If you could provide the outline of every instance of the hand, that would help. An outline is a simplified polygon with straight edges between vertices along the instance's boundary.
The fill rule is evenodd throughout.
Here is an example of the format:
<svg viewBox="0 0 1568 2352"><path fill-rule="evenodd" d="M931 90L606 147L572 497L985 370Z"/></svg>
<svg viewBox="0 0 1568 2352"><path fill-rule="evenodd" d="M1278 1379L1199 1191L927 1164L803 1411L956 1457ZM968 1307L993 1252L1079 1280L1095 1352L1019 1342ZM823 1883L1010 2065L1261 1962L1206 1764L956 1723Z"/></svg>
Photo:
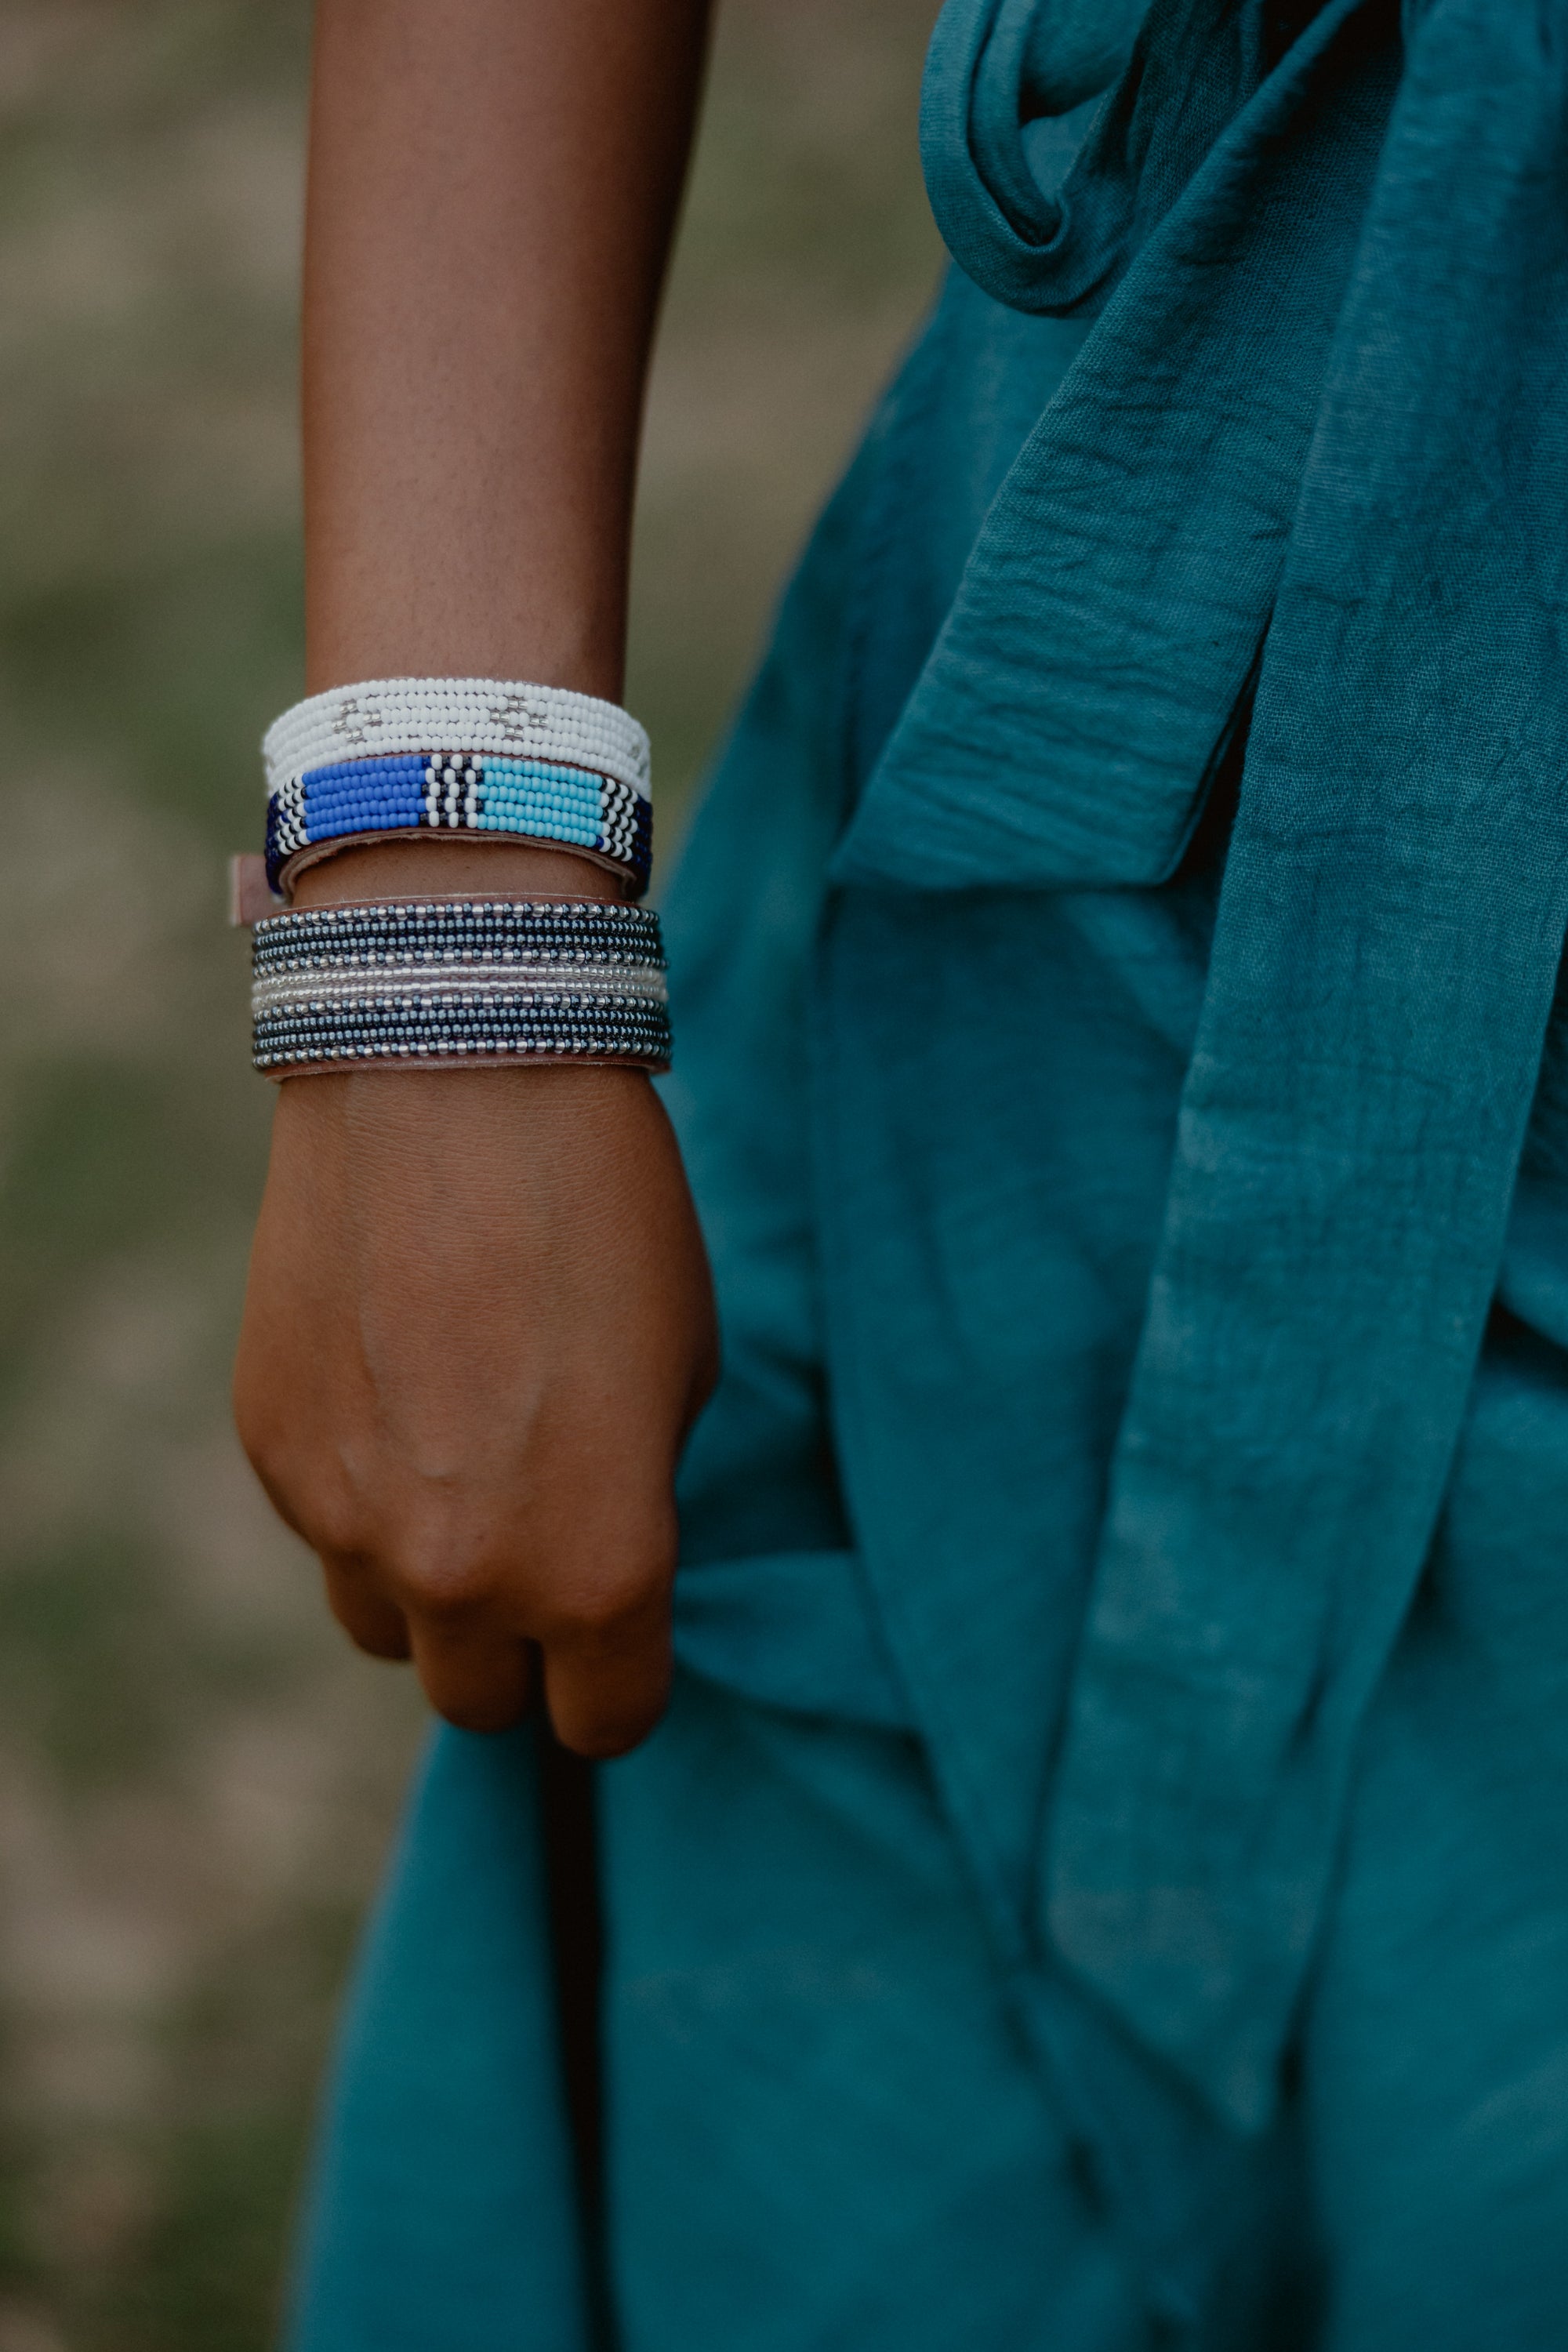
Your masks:
<svg viewBox="0 0 1568 2352"><path fill-rule="evenodd" d="M452 1722L477 1731L503 1728L525 1711L537 1664L557 1736L583 1755L609 1756L634 1745L658 1720L668 1685L670 1589L677 1545L671 1480L681 1443L713 1383L718 1348L707 1263L673 1134L649 1081L629 1068L329 1074L291 1078L279 1088L270 1167L254 1250L236 1379L236 1415L245 1448L279 1513L321 1557L331 1609L361 1648L381 1657L413 1657L432 1704Z"/></svg>

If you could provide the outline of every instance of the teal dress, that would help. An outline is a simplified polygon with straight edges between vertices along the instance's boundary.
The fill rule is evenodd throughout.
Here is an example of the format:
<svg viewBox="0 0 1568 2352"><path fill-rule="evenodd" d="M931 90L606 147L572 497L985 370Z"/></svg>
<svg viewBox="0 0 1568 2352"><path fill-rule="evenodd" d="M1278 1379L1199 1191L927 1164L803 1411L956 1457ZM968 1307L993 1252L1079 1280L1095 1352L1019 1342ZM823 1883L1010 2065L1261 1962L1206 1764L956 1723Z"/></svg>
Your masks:
<svg viewBox="0 0 1568 2352"><path fill-rule="evenodd" d="M720 1283L726 1372L684 1464L675 1701L646 1748L597 1774L602 2198L585 2201L563 2059L532 1735L437 1738L361 1966L323 2135L294 2303L297 2352L1513 2352L1561 2343L1568 2304L1568 1028L1558 984L1568 909L1568 0L1159 0L1119 61L1113 7L950 0L932 44L921 130L932 203L958 266L812 541L694 831L668 909L679 1061L668 1087Z"/></svg>

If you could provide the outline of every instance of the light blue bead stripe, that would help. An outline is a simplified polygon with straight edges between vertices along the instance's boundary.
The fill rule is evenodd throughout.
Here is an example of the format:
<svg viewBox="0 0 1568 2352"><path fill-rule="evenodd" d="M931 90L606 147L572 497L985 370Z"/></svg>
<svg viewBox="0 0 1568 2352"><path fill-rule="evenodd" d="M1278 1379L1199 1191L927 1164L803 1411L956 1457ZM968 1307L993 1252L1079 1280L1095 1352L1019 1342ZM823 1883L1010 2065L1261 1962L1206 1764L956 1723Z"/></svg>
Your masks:
<svg viewBox="0 0 1568 2352"><path fill-rule="evenodd" d="M485 757L475 761L482 770L487 786L493 786L511 779L552 784L590 801L597 807L601 793L601 780L595 773L554 763L502 757Z"/></svg>
<svg viewBox="0 0 1568 2352"><path fill-rule="evenodd" d="M487 810L476 819L473 829L527 835L571 842L585 847L598 847L602 837L597 819L571 821L557 815L514 809L498 811Z"/></svg>

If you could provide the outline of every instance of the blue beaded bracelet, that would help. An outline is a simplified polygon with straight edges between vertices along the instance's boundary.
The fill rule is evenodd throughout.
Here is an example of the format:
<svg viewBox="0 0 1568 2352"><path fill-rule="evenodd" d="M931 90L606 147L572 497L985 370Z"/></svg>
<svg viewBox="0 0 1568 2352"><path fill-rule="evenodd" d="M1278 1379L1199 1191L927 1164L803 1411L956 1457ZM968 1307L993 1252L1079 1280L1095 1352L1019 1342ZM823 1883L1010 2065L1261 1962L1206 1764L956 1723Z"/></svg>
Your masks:
<svg viewBox="0 0 1568 2352"><path fill-rule="evenodd" d="M664 1069L669 1062L670 1040L664 959L658 917L651 910L603 901L406 900L291 910L258 922L253 932L253 1057L257 1067L273 1078L354 1063L466 1065L564 1058Z"/></svg>
<svg viewBox="0 0 1568 2352"><path fill-rule="evenodd" d="M618 707L565 691L490 680L379 680L312 698L284 715L268 732L265 749L269 782L266 856L270 887L286 896L292 876L322 846L419 829L503 835L570 847L614 866L637 896L646 888L651 862L652 824L646 735Z"/></svg>

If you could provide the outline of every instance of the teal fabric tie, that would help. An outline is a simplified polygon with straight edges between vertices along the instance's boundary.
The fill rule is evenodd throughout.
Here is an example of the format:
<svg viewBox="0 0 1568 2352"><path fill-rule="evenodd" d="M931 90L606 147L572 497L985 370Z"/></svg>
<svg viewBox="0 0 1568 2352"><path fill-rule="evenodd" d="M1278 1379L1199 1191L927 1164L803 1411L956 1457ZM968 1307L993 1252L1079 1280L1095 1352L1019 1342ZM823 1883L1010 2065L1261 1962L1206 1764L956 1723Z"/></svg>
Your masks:
<svg viewBox="0 0 1568 2352"><path fill-rule="evenodd" d="M1357 1728L1428 1553L1493 1287L1568 910L1568 415L1563 359L1568 290L1568 8L1437 0L1414 16L1394 114L1392 10L1329 0L1239 109L1141 247L991 511L949 622L838 855L840 880L935 887L1153 884L1172 870L1265 637L1240 805L1165 1223L1055 1790L1041 1926L1058 1949L1238 2126L1261 2124L1321 1915ZM968 263L979 272L998 207L972 125ZM1126 116L1126 91L1193 12L1159 10L1100 125ZM1239 7L1213 11L1225 86L1234 89ZM997 291L1024 268L1016 218L994 242ZM973 40L990 36L997 12L964 4L950 19ZM1126 217L1113 170L1099 218ZM1108 167L1102 138L1067 182ZM933 175L949 205L957 183L949 152Z"/></svg>
<svg viewBox="0 0 1568 2352"><path fill-rule="evenodd" d="M1426 1557L1489 1305L1568 914L1567 426L1563 340L1568 282L1568 26L1562 11L1436 0L1414 44L1331 364L1267 655L1151 1311L1127 1417L1056 1810L1048 1918L1060 1947L1246 2123L1260 2118L1321 1912L1357 1727Z"/></svg>
<svg viewBox="0 0 1568 2352"><path fill-rule="evenodd" d="M924 887L1150 885L1166 879L1182 855L1268 623L1318 408L1323 367L1366 206L1396 71L1393 6L1334 0L1204 153L1192 135L1151 155L1163 184L1182 163L1192 174L1131 264L994 500L931 659L871 778L837 866L837 878ZM1118 176L1093 208L1098 233L1065 277L1037 258L1034 309L1053 292L1073 301L1134 212ZM1008 234L984 284L1010 300L1021 268ZM1062 192L1068 218L1086 208L1077 192L1103 137L1104 117ZM954 240L972 256L995 200L977 195L978 222ZM939 37L931 68L939 86L952 76ZM1238 79L1226 44L1226 90ZM944 144L936 170L955 168Z"/></svg>

